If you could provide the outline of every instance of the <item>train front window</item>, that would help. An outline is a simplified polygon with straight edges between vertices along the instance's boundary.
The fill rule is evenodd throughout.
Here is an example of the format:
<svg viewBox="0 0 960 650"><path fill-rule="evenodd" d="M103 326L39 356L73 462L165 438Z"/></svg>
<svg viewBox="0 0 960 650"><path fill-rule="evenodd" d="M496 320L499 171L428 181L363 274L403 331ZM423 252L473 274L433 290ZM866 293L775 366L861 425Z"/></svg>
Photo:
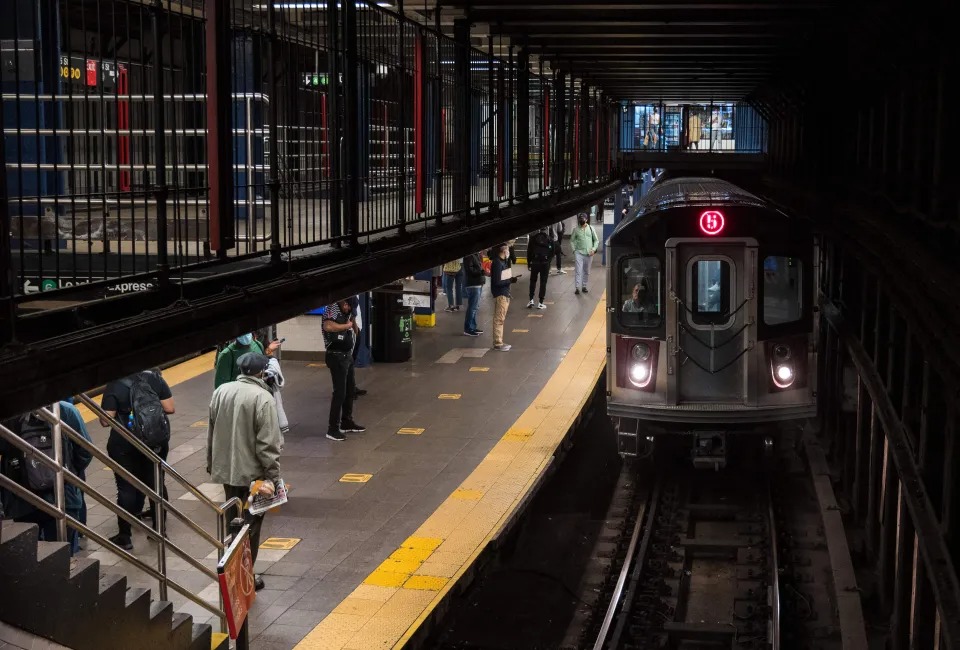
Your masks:
<svg viewBox="0 0 960 650"><path fill-rule="evenodd" d="M693 304L689 305L691 321L697 325L717 325L728 322L729 318L730 300L729 296L730 282L730 265L728 261L721 259L697 258L690 265L691 296Z"/></svg>
<svg viewBox="0 0 960 650"><path fill-rule="evenodd" d="M797 321L802 317L802 262L796 258L781 256L767 256L763 262L763 320L768 325L777 325Z"/></svg>
<svg viewBox="0 0 960 650"><path fill-rule="evenodd" d="M659 259L652 256L642 256L623 260L620 265L619 309L619 317L621 324L627 327L654 328L661 324L662 305L661 292L661 268Z"/></svg>

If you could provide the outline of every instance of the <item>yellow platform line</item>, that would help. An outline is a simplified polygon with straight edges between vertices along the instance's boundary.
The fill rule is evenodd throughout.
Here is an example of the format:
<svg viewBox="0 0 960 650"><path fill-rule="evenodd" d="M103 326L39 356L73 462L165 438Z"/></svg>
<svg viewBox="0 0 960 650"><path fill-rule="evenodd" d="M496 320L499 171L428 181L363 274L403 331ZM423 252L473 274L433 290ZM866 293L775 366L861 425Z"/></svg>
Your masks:
<svg viewBox="0 0 960 650"><path fill-rule="evenodd" d="M163 370L163 377L171 388L203 374L214 369L216 351L211 351L204 354ZM85 423L93 422L97 417L91 410L84 405L78 403L77 407ZM93 399L98 405L101 401L101 395ZM213 390L212 382L210 389L211 395Z"/></svg>
<svg viewBox="0 0 960 650"><path fill-rule="evenodd" d="M605 300L603 296L583 330L546 385L478 466L420 527L297 645L296 650L366 650L372 648L400 648L406 643L492 540L496 539L553 460L554 453L584 407L606 364Z"/></svg>

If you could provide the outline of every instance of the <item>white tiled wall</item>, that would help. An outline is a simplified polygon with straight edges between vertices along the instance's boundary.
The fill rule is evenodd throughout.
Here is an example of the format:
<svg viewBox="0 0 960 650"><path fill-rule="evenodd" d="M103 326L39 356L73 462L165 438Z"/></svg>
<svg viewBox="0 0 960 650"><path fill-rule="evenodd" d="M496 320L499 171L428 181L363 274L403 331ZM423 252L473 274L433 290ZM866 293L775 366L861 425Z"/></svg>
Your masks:
<svg viewBox="0 0 960 650"><path fill-rule="evenodd" d="M325 350L321 327L321 317L317 315L302 315L277 324L278 337L287 339L283 345L283 351L298 354L321 353Z"/></svg>

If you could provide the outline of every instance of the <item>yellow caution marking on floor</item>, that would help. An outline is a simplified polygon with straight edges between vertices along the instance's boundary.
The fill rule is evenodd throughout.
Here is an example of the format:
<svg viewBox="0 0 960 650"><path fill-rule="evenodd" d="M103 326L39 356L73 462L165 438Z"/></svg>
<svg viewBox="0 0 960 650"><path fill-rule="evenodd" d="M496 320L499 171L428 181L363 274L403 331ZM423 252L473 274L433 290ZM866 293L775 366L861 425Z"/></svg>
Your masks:
<svg viewBox="0 0 960 650"><path fill-rule="evenodd" d="M401 546L405 548L414 548L419 549L434 550L440 546L443 543L444 539L427 537L411 536L404 541Z"/></svg>
<svg viewBox="0 0 960 650"><path fill-rule="evenodd" d="M511 427L503 437L502 440L522 441L526 441L533 435L534 431L533 429L528 429Z"/></svg>
<svg viewBox="0 0 960 650"><path fill-rule="evenodd" d="M423 428L404 427L397 430L397 434L402 435L420 435L426 430Z"/></svg>
<svg viewBox="0 0 960 650"><path fill-rule="evenodd" d="M462 488L459 488L452 493L452 498L460 500L480 500L484 493L482 490Z"/></svg>
<svg viewBox="0 0 960 650"><path fill-rule="evenodd" d="M391 554L387 559L398 561L414 561L420 564L432 554L432 549L401 547Z"/></svg>
<svg viewBox="0 0 960 650"><path fill-rule="evenodd" d="M269 537L260 544L259 549L268 550L290 550L296 546L301 541L301 538L287 538Z"/></svg>
<svg viewBox="0 0 960 650"><path fill-rule="evenodd" d="M342 476L339 480L339 482L348 483L366 483L372 478L373 474L347 473Z"/></svg>
<svg viewBox="0 0 960 650"><path fill-rule="evenodd" d="M512 333L528 333L529 331L529 329L514 329L513 328Z"/></svg>
<svg viewBox="0 0 960 650"><path fill-rule="evenodd" d="M488 367L472 367L468 370L471 372L487 372L491 369Z"/></svg>
<svg viewBox="0 0 960 650"><path fill-rule="evenodd" d="M191 428L207 428L209 423L208 420L199 420L191 425L190 424Z"/></svg>
<svg viewBox="0 0 960 650"><path fill-rule="evenodd" d="M542 318L543 316L543 314L528 314L527 318Z"/></svg>
<svg viewBox="0 0 960 650"><path fill-rule="evenodd" d="M404 583L403 588L408 589L431 591L438 591L444 587L448 581L449 578L423 575L413 575Z"/></svg>
<svg viewBox="0 0 960 650"><path fill-rule="evenodd" d="M213 632L211 636L211 650L216 650L214 649L219 648L228 637L228 634L219 632Z"/></svg>
<svg viewBox="0 0 960 650"><path fill-rule="evenodd" d="M423 560L407 558L398 559L392 555L380 564L377 570L393 573L411 575L423 562Z"/></svg>
<svg viewBox="0 0 960 650"><path fill-rule="evenodd" d="M308 362L307 367L314 368L325 368L327 367L325 363L322 363L316 362L314 363L309 363Z"/></svg>
<svg viewBox="0 0 960 650"><path fill-rule="evenodd" d="M410 574L393 572L380 569L376 569L361 583L367 585L383 587L392 587L397 588L402 587L405 582L409 579Z"/></svg>
<svg viewBox="0 0 960 650"><path fill-rule="evenodd" d="M438 395L438 399L443 400L459 400L463 394L453 393L442 393Z"/></svg>

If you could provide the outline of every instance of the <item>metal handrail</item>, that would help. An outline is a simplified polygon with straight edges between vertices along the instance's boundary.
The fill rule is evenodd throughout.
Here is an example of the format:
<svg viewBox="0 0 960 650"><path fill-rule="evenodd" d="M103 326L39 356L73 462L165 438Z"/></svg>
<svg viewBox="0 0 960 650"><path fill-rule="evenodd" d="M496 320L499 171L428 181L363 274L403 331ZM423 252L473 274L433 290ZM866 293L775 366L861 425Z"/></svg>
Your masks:
<svg viewBox="0 0 960 650"><path fill-rule="evenodd" d="M217 574L166 537L166 512L171 513L216 550L219 558L226 548L228 518L231 514L242 515L243 504L235 496L219 504L209 498L133 434L115 418L108 415L101 406L84 394L77 397L116 433L150 460L154 467L154 487L148 486L62 420L58 402L52 410L42 407L33 413L53 426L53 458L37 449L0 423L0 437L21 452L27 453L56 473L54 504L47 501L5 476L0 475L0 485L56 520L58 540L66 541L68 527L84 534L115 555L132 564L158 581L160 599L166 601L169 587L219 618L221 630L227 630L222 598L219 607L212 605L168 576L166 567L167 549L212 580L217 581ZM67 513L65 506L65 483L71 484L157 543L157 569L151 566L99 534ZM154 504L157 529L148 526L116 504L114 500L81 479L64 464L62 443L64 434L74 444L78 445L126 481ZM215 537L162 496L162 487L167 474L212 511L217 521L217 534Z"/></svg>

